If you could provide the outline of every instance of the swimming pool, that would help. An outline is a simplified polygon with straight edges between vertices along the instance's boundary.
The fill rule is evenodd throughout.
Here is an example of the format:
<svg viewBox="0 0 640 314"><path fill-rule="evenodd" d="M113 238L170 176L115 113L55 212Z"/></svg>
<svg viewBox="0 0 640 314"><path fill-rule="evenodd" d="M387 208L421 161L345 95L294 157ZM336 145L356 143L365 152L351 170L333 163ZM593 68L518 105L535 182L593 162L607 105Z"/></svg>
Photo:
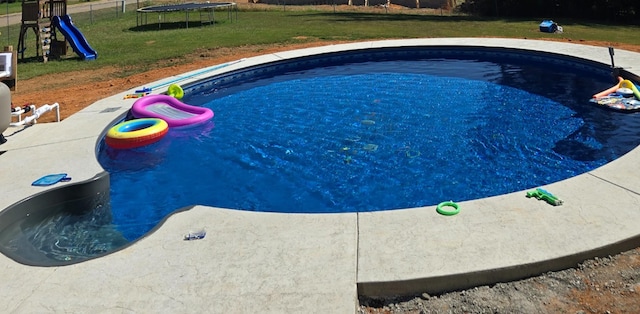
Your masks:
<svg viewBox="0 0 640 314"><path fill-rule="evenodd" d="M447 48L429 49L373 49L302 58L252 67L216 76L184 86L187 93L186 103L210 106L217 114L213 122L193 128L171 130L165 140L142 149L113 151L102 145L98 146L98 159L111 176L110 200L105 200L93 211L71 220L54 214L26 231L39 236L38 248L52 259L72 263L117 250L150 231L175 210L197 204L235 209L308 213L370 211L432 205L444 200L462 201L520 190L564 179L597 167L637 146L638 128L631 115L602 110L587 102L592 94L611 85L610 69L605 66L567 57L505 49ZM305 170L308 162L325 162L311 168L321 170L315 173ZM282 106L292 99L300 101L286 111ZM544 172L531 168L531 164L549 166ZM245 97L249 103L240 106L234 97ZM285 92L305 92L299 97L284 96ZM281 173L300 180L273 178ZM390 187L402 190L390 193L378 192ZM332 97L341 100L336 104L324 103ZM291 82L314 87L302 89ZM276 93L268 94L269 87L275 87ZM295 135L288 139L276 136ZM399 97L402 90L409 96ZM309 143L310 138L323 140Z"/></svg>
<svg viewBox="0 0 640 314"><path fill-rule="evenodd" d="M128 240L138 238L174 210L196 204L233 209L295 213L363 212L433 205L445 200L461 201L503 194L559 181L596 168L626 153L638 144L637 122L628 115L610 112L588 105L587 101L593 93L611 84L610 69L556 57L502 50L490 51L479 49L385 49L345 53L273 64L209 79L186 87L185 103L205 106L217 112L214 122L189 129L174 129L161 143L133 151L117 151L101 146L99 161L111 175L111 201L115 224Z"/></svg>

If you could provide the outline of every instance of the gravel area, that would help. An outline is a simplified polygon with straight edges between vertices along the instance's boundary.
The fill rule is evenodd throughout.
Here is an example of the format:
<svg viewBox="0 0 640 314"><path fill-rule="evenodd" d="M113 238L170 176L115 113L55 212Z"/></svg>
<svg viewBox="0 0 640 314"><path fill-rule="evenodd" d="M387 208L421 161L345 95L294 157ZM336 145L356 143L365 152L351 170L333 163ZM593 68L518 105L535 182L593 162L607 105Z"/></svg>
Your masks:
<svg viewBox="0 0 640 314"><path fill-rule="evenodd" d="M576 267L556 272L551 272L523 280L473 288L461 291L455 291L439 295L431 295L424 293L420 295L404 297L391 296L384 298L371 298L361 297L358 313L362 314L397 313L573 313L577 314L598 313L640 313L640 249L634 249L617 255L585 261Z"/></svg>

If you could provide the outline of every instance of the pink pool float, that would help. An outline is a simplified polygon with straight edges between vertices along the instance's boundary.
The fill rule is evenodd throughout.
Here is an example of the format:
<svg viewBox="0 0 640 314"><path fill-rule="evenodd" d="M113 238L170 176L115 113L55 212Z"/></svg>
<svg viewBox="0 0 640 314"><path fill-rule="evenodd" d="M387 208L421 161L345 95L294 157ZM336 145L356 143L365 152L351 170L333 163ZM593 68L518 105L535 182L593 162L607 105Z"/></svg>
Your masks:
<svg viewBox="0 0 640 314"><path fill-rule="evenodd" d="M199 124L207 121L213 118L214 114L212 110L207 108L188 105L183 103L174 97L162 94L144 96L135 101L131 110L134 117L139 118L158 118L166 121L169 127L178 127Z"/></svg>

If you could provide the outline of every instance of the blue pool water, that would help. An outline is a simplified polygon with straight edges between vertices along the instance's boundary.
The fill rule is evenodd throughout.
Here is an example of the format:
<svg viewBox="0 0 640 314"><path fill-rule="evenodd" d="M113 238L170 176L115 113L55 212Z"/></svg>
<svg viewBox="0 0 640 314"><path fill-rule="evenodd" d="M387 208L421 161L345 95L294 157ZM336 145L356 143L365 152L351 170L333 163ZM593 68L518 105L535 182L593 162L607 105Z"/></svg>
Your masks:
<svg viewBox="0 0 640 314"><path fill-rule="evenodd" d="M572 177L598 167L628 152L640 143L640 123L636 115L604 110L588 102L591 95L614 84L608 68L576 61L515 53L478 52L461 49L422 54L409 51L341 53L324 58L313 57L251 68L185 86L185 103L210 107L215 113L214 119L204 124L184 129L171 129L165 138L155 144L133 150L114 150L101 143L97 150L98 161L110 174L110 200L81 215L53 215L23 232L28 241L50 259L72 263L111 252L144 235L174 211L197 204L243 210L294 213L323 213L375 211L434 205L447 200L464 201L533 188Z"/></svg>
<svg viewBox="0 0 640 314"><path fill-rule="evenodd" d="M173 130L159 143L138 150L116 151L103 146L99 154L100 163L111 175L111 201L114 223L128 240L141 236L174 210L196 204L234 209L296 213L325 213L374 211L433 205L445 200L463 201L507 193L555 182L589 171L614 159L637 145L638 131L622 135L638 125L625 116L589 106L586 102L594 92L610 85L610 78L543 68L536 64L508 64L474 60L433 59L412 61L382 61L323 66L219 86L188 96L183 102L212 108L216 114L213 122L183 130Z"/></svg>

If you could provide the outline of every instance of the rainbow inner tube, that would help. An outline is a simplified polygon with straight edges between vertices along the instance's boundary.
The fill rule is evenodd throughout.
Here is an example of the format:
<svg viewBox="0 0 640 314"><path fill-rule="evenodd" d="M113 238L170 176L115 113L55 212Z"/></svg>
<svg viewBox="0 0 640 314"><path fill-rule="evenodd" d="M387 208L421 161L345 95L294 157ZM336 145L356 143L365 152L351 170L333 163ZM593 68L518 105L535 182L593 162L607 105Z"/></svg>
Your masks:
<svg viewBox="0 0 640 314"><path fill-rule="evenodd" d="M117 149L128 149L135 148L151 144L158 141L168 133L168 125L166 121L156 118L144 118L125 121L114 126L107 132L105 141L108 146Z"/></svg>

